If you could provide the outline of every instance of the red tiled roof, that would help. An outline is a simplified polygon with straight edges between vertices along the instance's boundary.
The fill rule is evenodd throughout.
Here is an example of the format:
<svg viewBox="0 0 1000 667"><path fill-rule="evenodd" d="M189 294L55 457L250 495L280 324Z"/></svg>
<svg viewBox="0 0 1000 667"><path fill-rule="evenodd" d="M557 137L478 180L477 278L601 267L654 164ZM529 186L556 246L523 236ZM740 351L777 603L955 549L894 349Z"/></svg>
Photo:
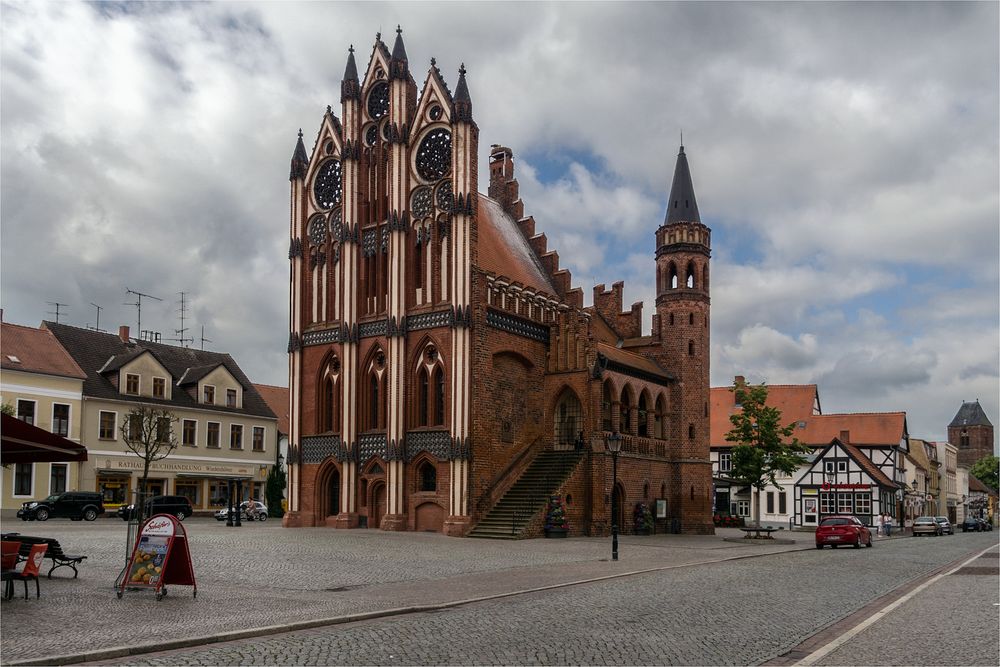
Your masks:
<svg viewBox="0 0 1000 667"><path fill-rule="evenodd" d="M0 345L3 349L0 353L0 368L80 379L86 379L86 374L61 345L48 329L38 329L3 322L0 326Z"/></svg>
<svg viewBox="0 0 1000 667"><path fill-rule="evenodd" d="M278 418L277 426L278 432L287 435L289 434L289 418L288 414L289 404L289 391L287 387L282 387L260 384L254 384L255 389Z"/></svg>
<svg viewBox="0 0 1000 667"><path fill-rule="evenodd" d="M665 382L671 380L672 376L668 372L653 361L647 358L631 352L626 351L598 341L597 348L599 353L603 355L610 361L639 371L645 374L651 375Z"/></svg>
<svg viewBox="0 0 1000 667"><path fill-rule="evenodd" d="M480 268L499 276L505 276L513 281L551 296L558 296L556 291L537 257L515 221L498 203L482 194L477 197L478 229L478 260Z"/></svg>
<svg viewBox="0 0 1000 667"><path fill-rule="evenodd" d="M600 314L593 308L586 308L587 312L591 314L591 319L592 331L596 339L600 342L613 346L617 343L619 339L617 335Z"/></svg>
<svg viewBox="0 0 1000 667"><path fill-rule="evenodd" d="M892 488L896 488L899 486L887 477L883 471L877 466L854 445L837 440L841 445L858 464L875 480L881 485Z"/></svg>
<svg viewBox="0 0 1000 667"><path fill-rule="evenodd" d="M768 394L766 405L781 410L782 422L786 424L813 419L813 407L817 403L818 391L816 384L807 385L768 385ZM730 417L736 410L734 393L730 387L713 387L710 391L710 446L729 446L733 444L726 441L725 436L732 428ZM794 434L801 441L802 437L798 428ZM828 444L832 437L821 444Z"/></svg>
<svg viewBox="0 0 1000 667"><path fill-rule="evenodd" d="M905 411L892 413L864 413L819 415L806 420L806 428L796 431L796 437L802 442L813 445L828 443L835 438L841 439L842 432L849 431L848 439L849 444L858 446L879 445L891 446L900 444L906 434L906 426Z"/></svg>

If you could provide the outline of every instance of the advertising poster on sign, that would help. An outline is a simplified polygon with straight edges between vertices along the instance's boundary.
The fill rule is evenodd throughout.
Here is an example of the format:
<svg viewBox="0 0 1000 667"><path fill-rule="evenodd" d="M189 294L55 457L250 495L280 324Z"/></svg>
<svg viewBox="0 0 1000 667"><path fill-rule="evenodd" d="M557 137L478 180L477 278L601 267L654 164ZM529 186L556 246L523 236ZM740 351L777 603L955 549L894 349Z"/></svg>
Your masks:
<svg viewBox="0 0 1000 667"><path fill-rule="evenodd" d="M167 553L170 538L166 536L157 536L141 535L128 577L129 584L140 584L155 585L159 583Z"/></svg>

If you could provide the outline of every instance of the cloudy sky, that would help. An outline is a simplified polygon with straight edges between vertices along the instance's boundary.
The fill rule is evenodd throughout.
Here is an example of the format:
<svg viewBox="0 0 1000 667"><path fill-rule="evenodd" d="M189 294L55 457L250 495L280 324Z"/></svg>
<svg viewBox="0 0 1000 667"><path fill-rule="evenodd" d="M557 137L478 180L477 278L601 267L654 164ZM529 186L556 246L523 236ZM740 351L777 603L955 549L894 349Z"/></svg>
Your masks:
<svg viewBox="0 0 1000 667"><path fill-rule="evenodd" d="M378 30L390 45L400 23L414 77L421 83L433 56L454 91L459 64L465 62L483 158L492 142L512 147L525 206L589 299L593 284L626 280L625 304L642 300L653 311L653 232L661 222L682 130L703 221L713 229L712 383L724 386L737 374L772 384L818 383L824 412L906 410L911 435L939 440L963 400L979 399L993 423L1000 425L1000 201L997 3L791 3L379 4L30 2L0 4L2 246L0 292L5 321L37 326L61 302L61 322L94 326L115 330L120 323L136 328L136 309L126 288L163 298L143 303L142 327L178 337L180 292L186 293L189 335L212 339L205 348L229 351L256 382L286 385L288 170L297 130L314 137L327 104L339 108L339 84L351 43L364 69Z"/></svg>

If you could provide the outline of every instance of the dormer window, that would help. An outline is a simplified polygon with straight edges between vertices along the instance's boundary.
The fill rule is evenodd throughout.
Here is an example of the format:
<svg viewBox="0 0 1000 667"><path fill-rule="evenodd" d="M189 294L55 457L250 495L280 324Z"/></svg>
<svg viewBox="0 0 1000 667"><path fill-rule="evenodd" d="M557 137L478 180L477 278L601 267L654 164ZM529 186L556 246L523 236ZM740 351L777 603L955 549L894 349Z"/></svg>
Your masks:
<svg viewBox="0 0 1000 667"><path fill-rule="evenodd" d="M161 399L165 398L166 391L165 390L165 378L153 377L152 391L153 397Z"/></svg>
<svg viewBox="0 0 1000 667"><path fill-rule="evenodd" d="M210 385L206 385L203 389L203 404L214 405L215 403L215 387Z"/></svg>
<svg viewBox="0 0 1000 667"><path fill-rule="evenodd" d="M232 408L237 408L237 391L234 389L227 389L226 396L226 403L227 407Z"/></svg>
<svg viewBox="0 0 1000 667"><path fill-rule="evenodd" d="M140 390L140 376L137 374L126 374L126 388L125 393L131 395L138 395Z"/></svg>

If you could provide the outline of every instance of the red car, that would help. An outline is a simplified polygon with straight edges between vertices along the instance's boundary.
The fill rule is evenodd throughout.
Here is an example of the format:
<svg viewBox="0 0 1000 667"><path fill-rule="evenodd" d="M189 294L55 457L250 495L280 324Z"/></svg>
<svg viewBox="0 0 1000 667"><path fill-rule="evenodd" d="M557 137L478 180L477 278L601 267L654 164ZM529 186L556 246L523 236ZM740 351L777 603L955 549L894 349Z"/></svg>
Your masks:
<svg viewBox="0 0 1000 667"><path fill-rule="evenodd" d="M816 548L821 549L828 544L835 548L841 544L849 544L858 549L863 544L867 547L873 547L871 531L857 517L844 515L845 516L828 516L822 520L815 533Z"/></svg>

